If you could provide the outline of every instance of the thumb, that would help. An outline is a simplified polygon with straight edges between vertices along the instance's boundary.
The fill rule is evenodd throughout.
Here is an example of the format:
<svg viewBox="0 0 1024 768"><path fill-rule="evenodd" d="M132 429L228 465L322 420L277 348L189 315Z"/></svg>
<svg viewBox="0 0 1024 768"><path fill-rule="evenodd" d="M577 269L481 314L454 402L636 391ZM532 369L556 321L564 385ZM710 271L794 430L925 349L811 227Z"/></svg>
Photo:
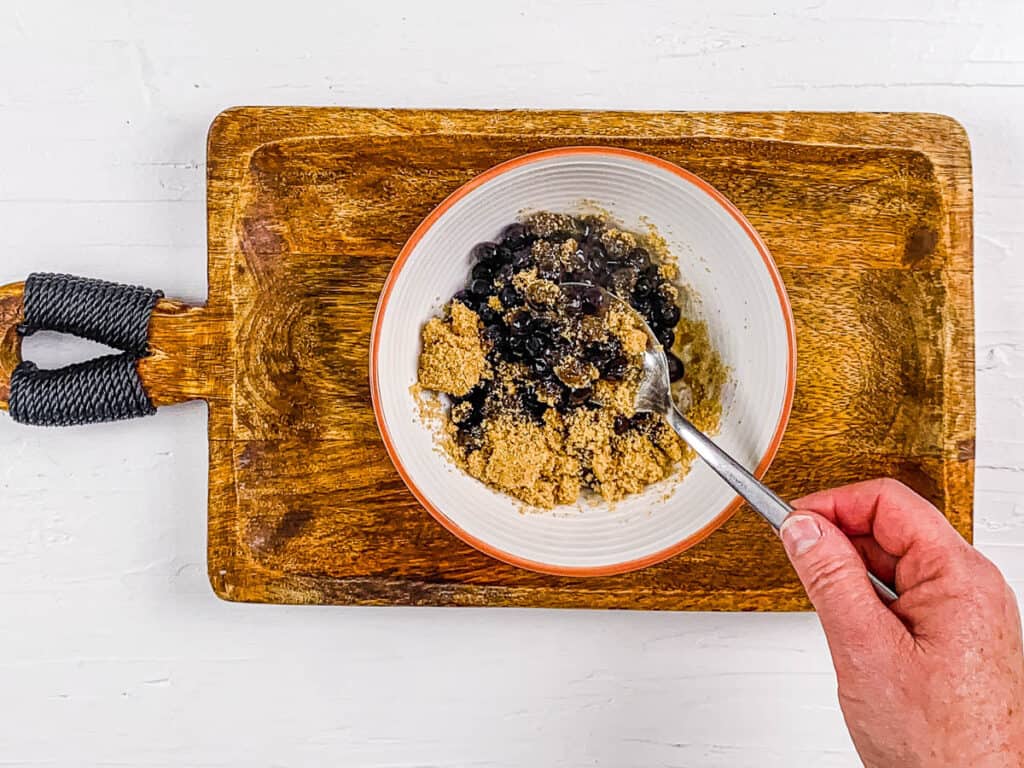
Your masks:
<svg viewBox="0 0 1024 768"><path fill-rule="evenodd" d="M902 624L880 600L867 577L866 567L859 554L845 534L827 519L811 512L798 511L788 517L780 528L783 545L816 611L833 651L844 649L861 652L867 647L878 644L887 634L905 631Z"/></svg>

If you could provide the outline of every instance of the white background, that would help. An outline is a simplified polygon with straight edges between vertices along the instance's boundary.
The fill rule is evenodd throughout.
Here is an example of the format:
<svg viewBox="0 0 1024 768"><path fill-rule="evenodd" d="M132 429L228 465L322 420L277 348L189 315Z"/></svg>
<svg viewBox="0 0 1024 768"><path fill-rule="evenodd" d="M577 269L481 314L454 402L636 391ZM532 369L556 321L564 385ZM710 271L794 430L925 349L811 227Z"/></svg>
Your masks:
<svg viewBox="0 0 1024 768"><path fill-rule="evenodd" d="M225 604L213 597L205 577L206 410L194 404L167 409L146 421L58 431L22 428L0 417L0 766L226 766L851 766L857 763L837 709L831 665L814 615L725 615L489 610L282 608ZM938 111L958 117L971 134L975 167L978 438L976 539L1022 593L1024 567L1024 4L1018 0L945 2L923 0L572 2L250 2L240 3L5 0L0 8L0 282L21 280L32 270L58 270L150 285L195 303L205 301L204 139L211 117L233 104L664 109L834 109ZM50 338L27 345L39 363L82 357L82 347Z"/></svg>

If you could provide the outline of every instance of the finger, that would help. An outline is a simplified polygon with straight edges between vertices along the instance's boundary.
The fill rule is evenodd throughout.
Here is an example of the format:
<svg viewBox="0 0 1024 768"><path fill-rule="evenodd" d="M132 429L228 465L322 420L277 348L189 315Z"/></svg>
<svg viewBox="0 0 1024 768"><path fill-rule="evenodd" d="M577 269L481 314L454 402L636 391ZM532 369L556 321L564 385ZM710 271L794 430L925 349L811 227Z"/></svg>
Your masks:
<svg viewBox="0 0 1024 768"><path fill-rule="evenodd" d="M898 558L884 550L872 536L868 535L850 537L851 542L857 550L868 569L884 582L891 585L895 583L895 575Z"/></svg>
<svg viewBox="0 0 1024 768"><path fill-rule="evenodd" d="M885 551L897 557L905 555L914 544L946 545L961 544L963 540L936 508L909 488L896 480L883 478L818 492L794 502L794 506L815 512L833 522L850 536L872 535Z"/></svg>
<svg viewBox="0 0 1024 768"><path fill-rule="evenodd" d="M826 518L801 510L789 516L782 525L780 533L786 551L812 603L817 611L834 656L848 658L869 652L873 649L890 649L906 631L904 625L879 599L867 577L865 565L855 547L843 532Z"/></svg>

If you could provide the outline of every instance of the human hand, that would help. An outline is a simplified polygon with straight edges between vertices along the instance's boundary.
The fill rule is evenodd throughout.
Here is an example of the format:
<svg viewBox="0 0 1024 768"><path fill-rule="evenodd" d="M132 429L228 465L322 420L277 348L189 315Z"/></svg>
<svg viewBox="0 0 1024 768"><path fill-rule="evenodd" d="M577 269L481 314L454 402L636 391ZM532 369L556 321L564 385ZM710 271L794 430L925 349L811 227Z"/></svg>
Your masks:
<svg viewBox="0 0 1024 768"><path fill-rule="evenodd" d="M867 768L1024 767L1024 659L1020 618L1015 597L996 567L960 537L935 507L896 480L881 479L820 492L794 502L796 510L780 528L785 548L821 620L837 673L840 705L857 751ZM887 607L875 593L866 576L865 562L882 580L895 585L900 598Z"/></svg>

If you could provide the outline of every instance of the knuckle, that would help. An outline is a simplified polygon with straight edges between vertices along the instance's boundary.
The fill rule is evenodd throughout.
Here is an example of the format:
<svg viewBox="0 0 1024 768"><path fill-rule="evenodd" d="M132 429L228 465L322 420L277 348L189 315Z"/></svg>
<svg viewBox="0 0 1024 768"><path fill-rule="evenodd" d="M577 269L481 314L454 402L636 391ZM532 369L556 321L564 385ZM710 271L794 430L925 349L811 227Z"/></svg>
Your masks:
<svg viewBox="0 0 1024 768"><path fill-rule="evenodd" d="M810 568L807 586L808 592L813 595L817 594L822 595L834 592L841 588L844 584L849 582L851 574L851 569L848 564L840 560L829 559L817 562Z"/></svg>
<svg viewBox="0 0 1024 768"><path fill-rule="evenodd" d="M922 546L917 559L918 581L931 581L944 574L956 575L962 571L961 560L946 547L934 545Z"/></svg>
<svg viewBox="0 0 1024 768"><path fill-rule="evenodd" d="M892 477L878 477L867 482L873 495L880 500L889 501L902 498L906 496L908 492L913 492L904 483Z"/></svg>
<svg viewBox="0 0 1024 768"><path fill-rule="evenodd" d="M1001 580L1001 576L996 569L975 550L960 539L950 540L940 540L924 541L915 547L914 555L915 569L920 581L929 581L944 578L975 582L980 579L987 582L993 577Z"/></svg>
<svg viewBox="0 0 1024 768"><path fill-rule="evenodd" d="M879 491L883 493L897 493L905 490L909 490L908 486L896 479L891 477L883 477L877 481Z"/></svg>

